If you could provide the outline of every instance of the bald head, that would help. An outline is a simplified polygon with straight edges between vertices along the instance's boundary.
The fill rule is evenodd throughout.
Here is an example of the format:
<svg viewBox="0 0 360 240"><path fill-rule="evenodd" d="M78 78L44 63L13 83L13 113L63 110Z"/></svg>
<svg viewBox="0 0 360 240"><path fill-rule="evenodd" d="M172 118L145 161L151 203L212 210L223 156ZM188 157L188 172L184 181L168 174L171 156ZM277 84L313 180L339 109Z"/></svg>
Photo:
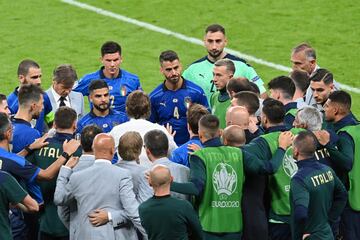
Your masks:
<svg viewBox="0 0 360 240"><path fill-rule="evenodd" d="M239 147L245 144L246 140L245 134L244 130L240 127L236 125L232 125L227 127L226 127L223 132L223 137L224 145L228 146Z"/></svg>
<svg viewBox="0 0 360 240"><path fill-rule="evenodd" d="M250 116L246 108L241 106L235 106L229 108L226 113L226 125L228 126L232 125L236 125L242 128L243 129L247 129L249 125L249 118Z"/></svg>
<svg viewBox="0 0 360 240"><path fill-rule="evenodd" d="M170 190L170 184L172 180L171 172L167 166L161 164L157 164L151 169L150 173L149 182L151 186L155 189L160 188L168 188L169 192Z"/></svg>
<svg viewBox="0 0 360 240"><path fill-rule="evenodd" d="M96 159L106 159L111 161L113 158L115 150L115 143L113 137L110 135L105 133L101 133L97 135L96 136L93 141L93 148L94 154Z"/></svg>

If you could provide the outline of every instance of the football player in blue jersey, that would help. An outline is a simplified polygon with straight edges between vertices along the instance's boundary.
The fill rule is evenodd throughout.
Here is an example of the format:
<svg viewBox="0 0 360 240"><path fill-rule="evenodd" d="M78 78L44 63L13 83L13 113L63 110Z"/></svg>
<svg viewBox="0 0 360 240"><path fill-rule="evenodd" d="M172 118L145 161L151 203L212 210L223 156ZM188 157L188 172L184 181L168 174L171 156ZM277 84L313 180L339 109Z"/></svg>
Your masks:
<svg viewBox="0 0 360 240"><path fill-rule="evenodd" d="M150 120L161 125L170 125L174 131L175 136L174 137L176 143L180 145L189 140L189 134L187 130L187 123L186 114L187 110L192 103L198 103L208 108L208 103L204 91L197 85L185 79L181 75L182 71L182 67L177 53L171 50L163 51L159 57L160 65L160 72L165 76L165 81L156 88L150 93L151 109L151 115Z"/></svg>
<svg viewBox="0 0 360 240"><path fill-rule="evenodd" d="M21 87L26 84L33 84L39 86L41 85L42 72L39 64L32 60L27 59L20 62L17 73L20 84L7 98L8 106L11 114L15 114L18 110L19 106L18 101L18 94ZM46 132L47 128L44 123L52 123L54 115L52 111L52 106L49 98L47 94L43 93L44 106L43 110L40 115L36 122L35 128L41 133Z"/></svg>
<svg viewBox="0 0 360 240"><path fill-rule="evenodd" d="M88 125L94 124L100 127L106 133L111 131L113 127L124 122L128 121L128 119L124 113L120 112L114 112L110 107L110 101L109 88L107 84L104 80L95 80L90 83L89 90L90 95L89 96L90 102L92 103L93 107L89 113L79 120L77 127L77 132L81 133L83 128Z"/></svg>
<svg viewBox="0 0 360 240"><path fill-rule="evenodd" d="M91 82L94 80L102 79L108 84L109 88L111 108L116 111L125 113L125 104L127 96L132 92L136 90L141 90L140 82L138 76L119 68L122 62L121 47L118 43L112 41L108 41L102 45L101 50L101 57L100 59L103 66L97 71L86 75L76 83L74 87L74 91L81 92L85 96L89 96L88 88Z"/></svg>

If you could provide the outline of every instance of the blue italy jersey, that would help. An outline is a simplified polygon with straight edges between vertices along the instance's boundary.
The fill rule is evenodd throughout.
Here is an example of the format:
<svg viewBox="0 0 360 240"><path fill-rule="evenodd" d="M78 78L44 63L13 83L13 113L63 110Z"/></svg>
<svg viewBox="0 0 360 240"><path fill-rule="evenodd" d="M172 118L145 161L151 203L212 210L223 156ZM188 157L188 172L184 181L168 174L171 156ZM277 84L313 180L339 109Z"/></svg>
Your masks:
<svg viewBox="0 0 360 240"><path fill-rule="evenodd" d="M14 130L13 129L13 134L12 147L13 145L12 151L13 153L17 153L24 149L25 147L34 142L34 140L41 137L41 135L38 130L32 128L30 123L22 119L12 118L12 122Z"/></svg>
<svg viewBox="0 0 360 240"><path fill-rule="evenodd" d="M43 94L44 102L44 107L39 117L36 121L35 127L40 133L44 133L46 129L45 126L45 118L48 114L52 112L52 106L49 98L47 94L45 93ZM10 110L11 114L16 114L18 110L18 86L7 98L8 105Z"/></svg>
<svg viewBox="0 0 360 240"><path fill-rule="evenodd" d="M202 147L201 141L200 140L198 136L195 136L192 138L187 142L182 145L178 148L173 151L171 155L171 159L170 160L176 163L181 164L185 166L190 167L189 160L189 152L188 145L191 144L196 144Z"/></svg>
<svg viewBox="0 0 360 240"><path fill-rule="evenodd" d="M27 189L29 193L38 203L42 203L43 200L40 188L36 183L36 178L40 171L40 168L32 164L24 158L13 153L11 153L0 147L0 170L5 171L9 173L17 179L21 183L27 183Z"/></svg>
<svg viewBox="0 0 360 240"><path fill-rule="evenodd" d="M189 134L187 128L187 122L186 113L189 106L193 103L197 103L202 105L208 108L208 104L207 99L203 90L197 85L189 81L184 79L181 88L175 91L170 90L166 88L165 83L161 84L150 93L151 109L151 115L150 120L161 125L166 125L168 122L176 132L174 139L177 145L181 145L189 140Z"/></svg>
<svg viewBox="0 0 360 240"><path fill-rule="evenodd" d="M114 126L118 125L127 121L129 121L127 117L124 113L120 112L115 112L111 110L110 109L110 113L106 116L105 117L99 116L97 116L91 111L86 115L79 120L77 124L77 128L76 132L81 134L82 129L86 126L92 124L94 124L102 128L103 132L107 133L111 131Z"/></svg>
<svg viewBox="0 0 360 240"><path fill-rule="evenodd" d="M85 75L83 78L76 82L74 87L74 91L81 92L84 96L88 96L89 94L88 88L92 80L96 80L101 79L105 81L108 85L109 89L111 104L111 108L116 111L125 113L125 104L127 96L132 92L136 90L142 90L139 79L137 76L122 69L119 71L119 75L113 79L106 78L103 72L104 66L101 69L93 73Z"/></svg>

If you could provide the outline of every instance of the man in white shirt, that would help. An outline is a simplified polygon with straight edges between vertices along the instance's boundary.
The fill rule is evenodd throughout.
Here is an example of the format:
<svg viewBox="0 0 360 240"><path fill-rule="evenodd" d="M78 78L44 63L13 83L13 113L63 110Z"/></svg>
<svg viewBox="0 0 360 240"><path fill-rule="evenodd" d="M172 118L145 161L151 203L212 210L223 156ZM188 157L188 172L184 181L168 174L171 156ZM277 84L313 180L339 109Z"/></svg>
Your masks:
<svg viewBox="0 0 360 240"><path fill-rule="evenodd" d="M145 93L138 90L133 92L127 97L126 104L126 112L128 117L130 121L116 126L111 130L110 135L114 137L115 143L115 149L119 148L118 147L120 137L125 133L129 131L134 131L139 132L142 137L143 138L146 133L152 130L158 129L165 133L168 139L169 143L169 154L178 147L174 141L173 136L170 135L165 127L147 120L145 120L149 118L151 110L149 96ZM140 165L150 168L152 165L147 156L143 148L140 158ZM119 159L122 158L118 155Z"/></svg>
<svg viewBox="0 0 360 240"><path fill-rule="evenodd" d="M84 102L83 95L80 93L72 91L74 84L77 79L77 75L75 69L71 65L67 64L57 66L53 72L53 84L46 92L49 97L54 113L59 107L63 106L67 106L73 108L76 112L79 120L84 114Z"/></svg>
<svg viewBox="0 0 360 240"><path fill-rule="evenodd" d="M298 69L299 69L303 70L307 72L310 78L313 76L320 67L321 66L317 65L316 53L315 49L310 46L309 44L305 43L301 43L292 50L291 56L292 68L293 70ZM306 92L305 103L308 105L312 106L317 103L315 99L314 100L313 92L310 87L309 87ZM335 90L339 90L340 89L340 85L335 80L333 81Z"/></svg>

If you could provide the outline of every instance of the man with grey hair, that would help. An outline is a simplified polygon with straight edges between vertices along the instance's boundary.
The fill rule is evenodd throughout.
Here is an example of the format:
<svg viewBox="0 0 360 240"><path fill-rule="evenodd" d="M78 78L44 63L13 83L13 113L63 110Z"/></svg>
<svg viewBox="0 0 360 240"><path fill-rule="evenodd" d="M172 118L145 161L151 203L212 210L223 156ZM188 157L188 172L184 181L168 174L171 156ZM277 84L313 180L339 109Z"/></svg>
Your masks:
<svg viewBox="0 0 360 240"><path fill-rule="evenodd" d="M210 105L212 110L212 114L218 117L220 121L220 128L223 129L226 127L226 120L225 118L227 109L231 104L231 100L226 88L227 84L233 76L235 72L235 66L233 62L229 59L221 59L216 61L214 65L213 72L213 81L217 91L213 93L210 99Z"/></svg>
<svg viewBox="0 0 360 240"><path fill-rule="evenodd" d="M292 66L292 70L299 69L303 70L307 72L310 78L313 76L320 67L317 63L316 50L307 43L302 43L292 49L291 58ZM316 102L314 98L313 97L313 92L311 88L309 87L306 92L306 95L305 100L306 104L311 105L316 104ZM335 90L339 90L340 89L340 85L338 83L334 81Z"/></svg>
<svg viewBox="0 0 360 240"><path fill-rule="evenodd" d="M295 117L294 124L293 122L294 127L308 129L306 130L312 131L316 131L321 130L323 121L322 118L320 111L313 107L307 106L302 109L298 110L298 111Z"/></svg>
<svg viewBox="0 0 360 240"><path fill-rule="evenodd" d="M319 110L313 107L308 106L301 109L297 112L293 125L294 127L298 128L302 128L315 133L317 135L319 134L317 134L322 128L322 116ZM318 140L315 145L317 145L315 153L315 158L320 162L333 168L334 168L334 165L331 160L329 152L326 147L322 145ZM336 139L330 139L333 143Z"/></svg>

